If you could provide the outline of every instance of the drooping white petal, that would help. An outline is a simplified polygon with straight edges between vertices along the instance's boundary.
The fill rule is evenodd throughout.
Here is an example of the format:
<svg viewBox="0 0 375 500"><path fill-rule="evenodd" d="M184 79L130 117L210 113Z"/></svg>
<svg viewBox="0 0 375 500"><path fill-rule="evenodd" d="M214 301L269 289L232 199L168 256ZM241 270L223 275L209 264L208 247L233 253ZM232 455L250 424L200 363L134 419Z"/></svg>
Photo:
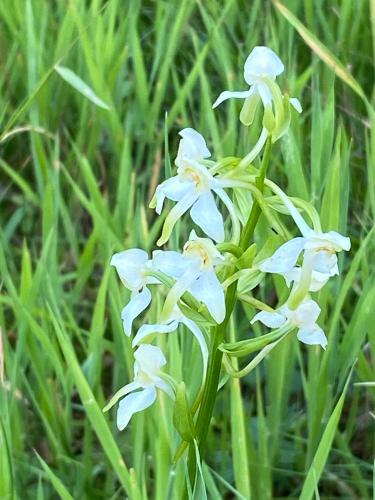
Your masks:
<svg viewBox="0 0 375 500"><path fill-rule="evenodd" d="M185 128L178 133L182 138L179 146L178 157L190 159L202 159L209 158L211 154L207 147L206 142L203 136L193 128Z"/></svg>
<svg viewBox="0 0 375 500"><path fill-rule="evenodd" d="M260 263L258 267L262 272L279 273L284 273L290 271L295 265L297 261L298 257L302 250L304 246L305 242L305 238L301 237L296 237L280 246L272 256L264 260Z"/></svg>
<svg viewBox="0 0 375 500"><path fill-rule="evenodd" d="M289 97L289 101L291 105L298 113L302 113L302 110L303 112L302 106L298 98L292 98L294 97L290 98Z"/></svg>
<svg viewBox="0 0 375 500"><path fill-rule="evenodd" d="M151 293L146 286L142 291L133 295L133 296L127 305L123 309L121 313L121 318L123 322L124 331L127 336L131 335L132 324L135 318L144 311L151 301Z"/></svg>
<svg viewBox="0 0 375 500"><path fill-rule="evenodd" d="M155 387L161 390L174 400L175 398L175 394L170 384L166 381L161 378L158 378L155 382Z"/></svg>
<svg viewBox="0 0 375 500"><path fill-rule="evenodd" d="M188 192L171 210L165 220L162 232L162 234L157 242L157 245L160 246L164 244L168 240L175 225L177 221L195 202L198 198L199 194L195 192L192 193Z"/></svg>
<svg viewBox="0 0 375 500"><path fill-rule="evenodd" d="M202 194L193 205L190 211L190 215L192 219L209 237L218 242L222 242L224 239L224 225L223 218L217 207L212 193L209 190L209 192Z"/></svg>
<svg viewBox="0 0 375 500"><path fill-rule="evenodd" d="M156 398L156 391L155 387L149 387L143 390L128 395L120 401L118 410L117 415L117 426L119 430L123 430L128 424L133 414L142 411L147 408L151 406L154 402Z"/></svg>
<svg viewBox="0 0 375 500"><path fill-rule="evenodd" d="M106 406L103 408L103 412L104 412L108 411L111 407L117 403L119 399L123 398L126 395L140 388L141 387L138 382L134 381L128 384L127 384L117 391Z"/></svg>
<svg viewBox="0 0 375 500"><path fill-rule="evenodd" d="M278 312L274 311L275 312L261 311L255 315L251 321L251 325L252 324L257 321L259 321L265 325L270 328L278 328L282 326L286 321L286 317Z"/></svg>
<svg viewBox="0 0 375 500"><path fill-rule="evenodd" d="M142 270L148 260L148 254L143 250L135 248L127 250L114 254L111 259L110 265L114 266L116 269L120 278L128 289L135 291L140 289L143 285L144 278L142 272Z"/></svg>
<svg viewBox="0 0 375 500"><path fill-rule="evenodd" d="M237 215L232 201L224 190L225 189L217 188L214 191L222 201L226 207L228 211L231 218L232 226L232 242L238 242L240 238L240 233L241 229L239 219Z"/></svg>
<svg viewBox="0 0 375 500"><path fill-rule="evenodd" d="M194 182L187 180L182 180L179 176L175 176L166 180L157 187L155 192L156 200L156 207L155 209L158 214L160 214L162 210L165 198L167 198L173 201L179 201L189 192L194 192Z"/></svg>
<svg viewBox="0 0 375 500"><path fill-rule="evenodd" d="M260 76L267 77L273 79L284 71L284 65L276 53L267 47L263 46L255 46L245 61L244 70L244 80L250 85L254 84Z"/></svg>
<svg viewBox="0 0 375 500"><path fill-rule="evenodd" d="M223 288L214 271L206 271L201 274L197 280L192 283L189 289L190 293L198 300L204 303L212 316L219 325L225 319L225 300Z"/></svg>
<svg viewBox="0 0 375 500"><path fill-rule="evenodd" d="M153 268L162 272L169 276L177 279L182 275L191 264L189 260L184 257L181 253L174 251L159 251L161 250L153 252L152 264Z"/></svg>
<svg viewBox="0 0 375 500"><path fill-rule="evenodd" d="M150 335L152 334L156 334L169 333L174 331L177 329L179 322L175 320L165 324L145 324L141 326L137 333L132 342L132 347L135 347L137 345Z"/></svg>
<svg viewBox="0 0 375 500"><path fill-rule="evenodd" d="M223 91L219 96L214 103L212 107L213 109L220 105L222 102L230 98L239 98L244 99L251 96L254 90L254 89L250 88L249 90L245 91Z"/></svg>
<svg viewBox="0 0 375 500"><path fill-rule="evenodd" d="M302 342L306 344L313 345L320 345L324 350L326 347L328 342L324 332L318 325L314 324L314 325L307 326L300 329L297 334L297 338Z"/></svg>
<svg viewBox="0 0 375 500"><path fill-rule="evenodd" d="M350 238L342 236L342 235L334 231L330 231L326 233L319 233L314 231L314 232L311 236L306 243L306 249L313 249L317 250L321 248L330 248L335 251L338 252L342 250L349 251L351 246Z"/></svg>
<svg viewBox="0 0 375 500"><path fill-rule="evenodd" d="M206 341L203 334L195 322L184 316L181 322L186 325L186 326L193 334L196 338L199 344L200 349L201 349L203 365L203 372L205 376L207 370L208 356L208 350L207 346Z"/></svg>

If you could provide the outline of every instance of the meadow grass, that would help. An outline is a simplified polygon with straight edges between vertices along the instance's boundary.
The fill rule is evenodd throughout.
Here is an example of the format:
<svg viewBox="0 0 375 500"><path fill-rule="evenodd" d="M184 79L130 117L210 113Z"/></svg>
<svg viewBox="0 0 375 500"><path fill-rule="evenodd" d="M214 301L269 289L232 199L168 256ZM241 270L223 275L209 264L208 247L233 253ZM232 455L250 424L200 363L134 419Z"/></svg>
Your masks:
<svg viewBox="0 0 375 500"><path fill-rule="evenodd" d="M293 335L276 347L254 372L241 380L232 379L219 391L195 498L359 498L373 498L374 390L375 370L373 354L375 343L375 119L373 95L375 44L375 1L363 0L281 2L254 1L83 1L5 0L0 3L1 70L0 75L0 287L0 498L82 498L181 499L185 488L186 458L173 462L180 439L173 426L173 405L164 397L148 412L137 415L124 433L117 432L114 412L101 413L110 396L132 378L132 342L123 334L120 311L128 296L108 262L113 252L132 247L153 248L163 223L147 206L157 184L171 173L180 128L193 126L206 137L215 157L245 154L256 136L238 123L239 103L231 100L214 112L210 106L222 89L243 89L242 64L254 45L267 44L279 53L288 70L281 86L300 99L305 110L273 152L269 176L287 189L288 194L310 200L320 212L323 230L334 229L351 237L352 252L340 256L341 273L318 294L322 325L329 339L327 351L301 345ZM159 342L166 351L170 373L187 384L192 399L200 381L200 354L191 337L182 333ZM250 305L235 311L227 337L233 341L264 332L248 325L255 309ZM258 292L268 303L282 284L277 278ZM188 233L182 222L170 243L177 249ZM68 68L93 90L89 95L75 82L61 68ZM261 241L268 225L262 219L255 238ZM147 314L154 320L158 305Z"/></svg>

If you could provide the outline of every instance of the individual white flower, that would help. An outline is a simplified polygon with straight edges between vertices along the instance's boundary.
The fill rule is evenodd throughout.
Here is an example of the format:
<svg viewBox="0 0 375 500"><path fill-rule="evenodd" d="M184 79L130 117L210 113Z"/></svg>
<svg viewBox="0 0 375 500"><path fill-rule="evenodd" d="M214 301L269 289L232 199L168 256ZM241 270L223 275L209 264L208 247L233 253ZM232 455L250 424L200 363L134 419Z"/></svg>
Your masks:
<svg viewBox="0 0 375 500"><path fill-rule="evenodd" d="M324 350L328 342L323 331L316 323L321 310L318 304L311 299L306 299L298 305L296 309L290 309L287 304L282 305L280 308L273 312L263 311L256 314L250 323L258 321L271 328L279 328L283 326L289 326L298 328L297 338L303 343L311 345L320 345Z"/></svg>
<svg viewBox="0 0 375 500"><path fill-rule="evenodd" d="M298 281L301 274L301 268L295 266L300 254L304 251L304 262L308 255L311 267L312 277L310 291L317 291L327 282L330 277L339 274L336 253L344 250L348 251L350 248L350 239L341 235L333 230L326 233L322 233L309 229L309 232L303 237L297 237L292 239L280 246L272 256L262 261L259 265L259 269L264 272L274 273L278 273L283 275L287 281Z"/></svg>
<svg viewBox="0 0 375 500"><path fill-rule="evenodd" d="M273 80L284 71L284 65L278 56L270 48L263 46L257 46L251 52L245 61L244 70L244 78L246 82L250 87L247 91L223 91L215 102L212 107L215 108L224 101L230 98L239 98L246 99L252 96L260 98L265 108L271 107L274 98L272 91L267 80ZM298 99L292 97L289 103L299 112L303 111L301 105Z"/></svg>
<svg viewBox="0 0 375 500"><path fill-rule="evenodd" d="M232 203L228 196L222 188L224 183L212 176L206 166L199 162L211 156L210 152L202 135L192 128L186 128L179 132L181 138L175 163L177 167L177 175L165 181L157 187L154 197L150 205L159 215L162 210L165 198L178 202L171 210L166 218L163 228L162 234L157 243L159 246L165 243L169 238L174 226L179 218L190 209L190 215L192 219L209 237L218 242L222 242L224 238L224 223L223 218L217 207L212 192L216 193L227 207L232 217L234 212Z"/></svg>
<svg viewBox="0 0 375 500"><path fill-rule="evenodd" d="M181 311L177 305L173 309L171 315L164 321L158 324L145 324L141 326L133 340L132 345L134 347L139 344L145 339L151 335L157 334L170 333L176 331L179 325L182 324L188 328L196 338L202 353L203 367L204 377L207 369L208 353L208 348L203 334L194 321L186 317Z"/></svg>
<svg viewBox="0 0 375 500"><path fill-rule="evenodd" d="M166 360L161 350L155 346L144 344L137 349L134 354L135 359L134 368L134 380L119 390L103 410L106 411L112 407L121 397L117 414L117 426L119 430L123 430L128 424L133 414L142 411L150 406L155 402L157 395L157 389L160 389L174 399L174 393L172 387L164 380L159 376L161 367L166 364Z"/></svg>
<svg viewBox="0 0 375 500"><path fill-rule="evenodd" d="M224 258L217 249L211 239L198 237L193 229L190 234L189 241L185 244L183 254L173 251L154 252L153 257L153 267L176 279L176 282L170 291L166 299L163 310L163 320L167 321L178 301L187 290L198 300L205 304L208 310L217 323L221 323L224 319L225 315L225 301L223 288L215 273L215 267L223 262Z"/></svg>
<svg viewBox="0 0 375 500"><path fill-rule="evenodd" d="M147 275L147 271L152 267L152 263L148 256L147 252L143 250L135 248L120 252L113 255L110 264L115 267L124 286L132 292L131 299L121 312L121 316L125 333L129 336L131 334L132 324L134 320L151 302L151 293L146 285L160 283L156 278Z"/></svg>
<svg viewBox="0 0 375 500"><path fill-rule="evenodd" d="M343 250L349 251L351 246L350 238L344 236L334 231L324 232L312 229L308 226L304 219L288 197L280 188L270 181L266 179L266 184L280 197L296 224L302 234L302 237L297 237L290 240L280 246L272 256L259 263L259 269L264 272L275 273L283 275L288 284L292 281L298 282L301 276L302 269L308 265L311 271L311 276L310 291L317 291L327 282L330 277L339 274L337 262L337 253ZM303 251L303 261L302 268L296 266L298 258Z"/></svg>

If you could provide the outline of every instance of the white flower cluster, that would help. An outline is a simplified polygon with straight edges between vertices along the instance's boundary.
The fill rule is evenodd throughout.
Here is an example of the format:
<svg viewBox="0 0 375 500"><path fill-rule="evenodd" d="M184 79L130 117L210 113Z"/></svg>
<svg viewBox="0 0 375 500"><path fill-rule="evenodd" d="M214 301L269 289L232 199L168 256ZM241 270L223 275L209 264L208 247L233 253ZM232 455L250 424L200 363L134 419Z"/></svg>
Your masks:
<svg viewBox="0 0 375 500"><path fill-rule="evenodd" d="M212 106L215 107L230 97L246 99L239 119L247 126L252 123L259 101L263 103L263 130L255 147L242 162L242 167L236 169L238 162L228 167L228 161L210 161L211 154L202 135L192 128L185 128L179 133L181 137L175 164L177 168L176 175L162 182L157 188L150 205L160 215L166 198L176 203L165 218L158 246L166 244L177 221L188 211L192 220L206 236L200 238L193 229L181 252L162 250L153 251L151 258L144 250L135 248L116 253L111 261L124 285L131 293L131 299L121 312L125 335L131 336L134 321L151 303L153 294L169 285L159 321L153 324L143 324L135 334L131 345L135 348L134 381L120 389L106 408L107 409L121 399L118 410L117 423L120 430L125 428L133 414L153 405L158 388L174 398L174 385L172 379L160 371L167 362L160 348L150 344L154 336L175 332L180 324L185 325L197 339L202 355L204 379L207 370L208 352L204 328L188 315L191 299L197 306L196 314L205 310L213 322L220 325L226 317L224 279L229 277L224 273L235 265L236 252L230 253L229 246L243 253L247 250L239 247L243 217L233 195L231 198L226 189L243 192L247 189L254 194L255 185L254 168L250 163L259 155L268 138L273 143L287 131L290 120L290 107L302 112L299 101L282 94L275 80L284 70L284 65L273 51L266 47L255 47L245 62L244 79L250 86L249 90L238 92L224 91ZM257 264L255 272L281 274L292 291L286 303L273 312L267 306L253 318L252 323L258 320L270 328L291 327L298 328L298 339L307 344L319 344L324 348L327 342L324 332L316 323L320 310L318 304L311 299L309 294L319 290L331 277L338 273L336 252L350 249L350 240L333 231L326 233L310 228L286 194L272 182L265 178L265 184L283 203L299 229L302 235L284 243L272 256ZM226 223L218 206L222 205L229 217ZM227 226L231 227L231 237L226 238Z"/></svg>

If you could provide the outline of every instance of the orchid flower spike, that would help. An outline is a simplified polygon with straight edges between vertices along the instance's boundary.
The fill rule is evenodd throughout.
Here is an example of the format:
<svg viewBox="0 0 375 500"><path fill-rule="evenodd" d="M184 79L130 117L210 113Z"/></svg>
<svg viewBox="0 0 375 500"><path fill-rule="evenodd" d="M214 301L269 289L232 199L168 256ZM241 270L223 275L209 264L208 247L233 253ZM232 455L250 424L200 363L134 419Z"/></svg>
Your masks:
<svg viewBox="0 0 375 500"><path fill-rule="evenodd" d="M245 61L244 70L244 78L246 82L250 87L245 91L225 91L221 93L215 102L212 107L215 108L224 101L230 98L237 98L246 99L241 115L241 121L247 126L251 124L260 99L265 109L270 109L274 101L282 102L282 98L280 90L273 83L277 76L284 72L284 65L276 53L269 48L264 46L256 46L251 52ZM301 105L298 99L292 98L288 100L298 113L302 111ZM244 115L252 117L245 119Z"/></svg>
<svg viewBox="0 0 375 500"><path fill-rule="evenodd" d="M170 333L176 331L179 325L182 324L188 328L197 340L202 353L203 367L203 375L204 379L207 370L208 354L208 350L205 338L202 332L196 324L195 322L185 316L181 311L177 305L173 309L169 317L164 321L157 324L145 324L141 326L133 340L132 345L134 347L142 342L151 335L157 334Z"/></svg>
<svg viewBox="0 0 375 500"><path fill-rule="evenodd" d="M160 370L166 363L164 355L158 347L146 344L143 344L134 353L135 360L134 367L134 380L120 389L102 411L107 411L121 399L117 414L117 426L119 430L125 429L134 413L140 412L149 407L155 402L158 388L174 399L174 392L170 384L169 384L159 376Z"/></svg>
<svg viewBox="0 0 375 500"><path fill-rule="evenodd" d="M296 309L290 309L287 304L282 305L280 308L273 312L263 311L256 314L252 320L251 324L258 321L271 328L279 328L285 326L289 326L292 328L298 328L297 338L303 343L311 345L320 345L324 349L326 348L327 340L323 330L315 323L321 310L318 304L311 299L307 298L300 303Z"/></svg>
<svg viewBox="0 0 375 500"><path fill-rule="evenodd" d="M222 264L225 259L210 239L198 237L193 229L190 234L189 241L185 244L184 249L182 254L174 251L162 251L154 252L153 257L153 267L176 279L176 282L169 292L165 302L162 315L164 321L168 321L177 302L186 291L190 292L197 300L205 304L209 312L216 322L220 324L225 319L225 304L224 291L222 286L216 275L215 268L217 265Z"/></svg>
<svg viewBox="0 0 375 500"><path fill-rule="evenodd" d="M177 202L168 215L164 223L162 234L157 243L160 246L167 242L176 223L181 216L190 209L190 215L193 221L211 238L217 242L222 242L224 238L224 223L223 218L217 207L212 192L219 196L228 209L229 213L233 218L234 210L231 200L222 188L222 182L212 176L207 168L201 161L212 156L202 135L192 128L186 128L179 132L181 138L175 163L177 167L177 175L166 180L157 187L155 194L150 204L151 208L156 208L156 213L161 214L165 198Z"/></svg>
<svg viewBox="0 0 375 500"><path fill-rule="evenodd" d="M130 301L123 309L121 313L125 335L130 336L133 322L136 317L147 308L151 301L151 292L146 286L150 284L161 284L156 278L147 275L147 271L151 268L152 264L146 251L137 248L127 250L114 254L111 260L110 264L115 267L120 278L125 287L132 292Z"/></svg>

